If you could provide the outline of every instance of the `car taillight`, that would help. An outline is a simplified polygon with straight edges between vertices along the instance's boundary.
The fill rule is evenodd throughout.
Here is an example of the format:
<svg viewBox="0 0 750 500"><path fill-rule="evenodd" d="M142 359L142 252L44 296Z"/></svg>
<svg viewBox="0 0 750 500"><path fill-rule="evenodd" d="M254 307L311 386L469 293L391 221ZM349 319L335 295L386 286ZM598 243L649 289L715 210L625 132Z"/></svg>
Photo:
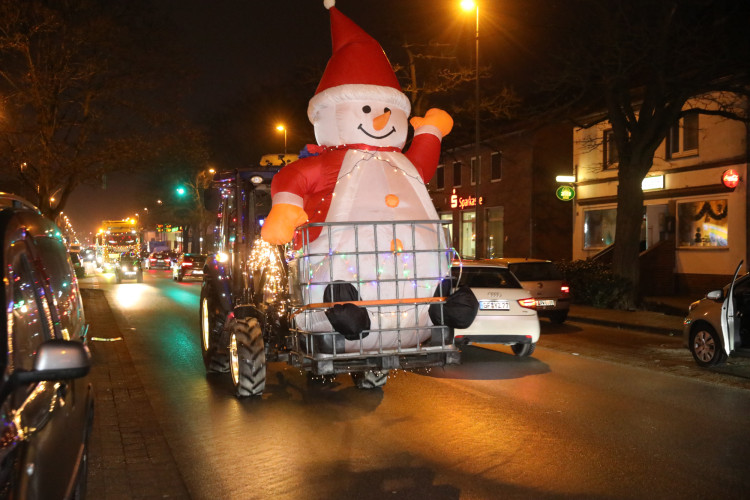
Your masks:
<svg viewBox="0 0 750 500"><path fill-rule="evenodd" d="M155 258L151 258L150 260L151 262L155 262L157 260Z"/></svg>
<svg viewBox="0 0 750 500"><path fill-rule="evenodd" d="M525 299L520 299L517 301L520 306L525 308L534 309L536 308L536 300L533 298L523 298Z"/></svg>
<svg viewBox="0 0 750 500"><path fill-rule="evenodd" d="M569 294L570 293L570 289L569 285L565 284L562 284L561 287L561 293L565 294Z"/></svg>

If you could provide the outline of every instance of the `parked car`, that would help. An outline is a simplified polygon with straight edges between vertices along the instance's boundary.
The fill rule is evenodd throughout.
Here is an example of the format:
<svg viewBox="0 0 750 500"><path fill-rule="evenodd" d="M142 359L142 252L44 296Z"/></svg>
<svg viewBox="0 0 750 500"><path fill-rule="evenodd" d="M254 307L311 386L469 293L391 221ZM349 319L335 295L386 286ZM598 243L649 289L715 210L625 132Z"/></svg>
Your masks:
<svg viewBox="0 0 750 500"><path fill-rule="evenodd" d="M201 279L202 281L203 275L203 269L208 255L197 253L187 253L179 256L173 264L172 266L173 280L180 282L185 278L190 277Z"/></svg>
<svg viewBox="0 0 750 500"><path fill-rule="evenodd" d="M567 318L570 306L570 287L564 280L563 276L552 261L540 259L522 258L501 258L493 259L506 265L525 289L529 291L537 301L536 308L538 316L549 318L552 323L563 323Z"/></svg>
<svg viewBox="0 0 750 500"><path fill-rule="evenodd" d="M80 256L80 252L69 252L70 259L74 269L76 277L81 278L86 277L86 272L83 261Z"/></svg>
<svg viewBox="0 0 750 500"><path fill-rule="evenodd" d="M129 279L134 279L139 283L143 283L143 271L140 256L134 252L121 253L119 260L115 263L115 277L116 283L120 283L124 280Z"/></svg>
<svg viewBox="0 0 750 500"><path fill-rule="evenodd" d="M479 302L479 310L472 324L466 329L455 329L454 337L456 344L479 343L508 344L517 356L527 356L533 353L540 334L540 329L535 300L510 271L507 265L495 259L488 260L463 261L461 265L455 262L452 268L453 281L457 286L466 285L471 289Z"/></svg>
<svg viewBox="0 0 750 500"><path fill-rule="evenodd" d="M705 297L691 304L684 322L683 335L683 343L690 351L699 366L708 367L724 364L731 355L750 356L750 274L738 275L743 263L739 263L732 281L721 289L709 291Z"/></svg>
<svg viewBox="0 0 750 500"><path fill-rule="evenodd" d="M3 372L0 383L0 498L85 498L89 441L92 426L94 397L92 388L86 377L90 368L90 353L85 343L87 327L77 279L59 228L27 202L19 202L16 196L0 193L0 255L1 269L0 297L5 317L0 323L0 341L6 348L0 350L0 362Z"/></svg>
<svg viewBox="0 0 750 500"><path fill-rule="evenodd" d="M149 255L147 262L147 269L170 269L172 260L168 252L154 252Z"/></svg>

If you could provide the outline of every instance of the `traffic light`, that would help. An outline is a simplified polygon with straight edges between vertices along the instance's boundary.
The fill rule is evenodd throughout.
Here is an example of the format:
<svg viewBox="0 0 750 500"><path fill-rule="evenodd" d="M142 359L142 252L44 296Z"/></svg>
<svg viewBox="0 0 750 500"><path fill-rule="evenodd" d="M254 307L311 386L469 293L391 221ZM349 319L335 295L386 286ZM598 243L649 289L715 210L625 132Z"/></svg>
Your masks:
<svg viewBox="0 0 750 500"><path fill-rule="evenodd" d="M186 189L182 186L178 186L176 189L176 191L177 195L181 197L185 195L186 191Z"/></svg>

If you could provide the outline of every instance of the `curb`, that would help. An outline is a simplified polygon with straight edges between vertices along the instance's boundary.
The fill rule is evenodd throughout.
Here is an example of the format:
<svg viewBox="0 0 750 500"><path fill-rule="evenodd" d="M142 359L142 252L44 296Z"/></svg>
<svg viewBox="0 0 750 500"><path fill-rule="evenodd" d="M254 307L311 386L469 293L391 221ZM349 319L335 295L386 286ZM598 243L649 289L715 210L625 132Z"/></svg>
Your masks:
<svg viewBox="0 0 750 500"><path fill-rule="evenodd" d="M580 322L585 323L624 329L634 330L639 331L670 336L677 336L681 334L681 329L676 330L673 328L642 324L625 323L614 320L610 320L573 315L568 315L568 321Z"/></svg>

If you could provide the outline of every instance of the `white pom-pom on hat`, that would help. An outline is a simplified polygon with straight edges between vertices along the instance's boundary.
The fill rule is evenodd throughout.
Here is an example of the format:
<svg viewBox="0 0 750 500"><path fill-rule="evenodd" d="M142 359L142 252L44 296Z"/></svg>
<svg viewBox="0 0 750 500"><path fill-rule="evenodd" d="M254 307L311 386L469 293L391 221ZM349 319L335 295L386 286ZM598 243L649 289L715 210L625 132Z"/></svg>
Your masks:
<svg viewBox="0 0 750 500"><path fill-rule="evenodd" d="M324 0L324 6L326 9L330 9L331 7L335 6L335 0Z"/></svg>

